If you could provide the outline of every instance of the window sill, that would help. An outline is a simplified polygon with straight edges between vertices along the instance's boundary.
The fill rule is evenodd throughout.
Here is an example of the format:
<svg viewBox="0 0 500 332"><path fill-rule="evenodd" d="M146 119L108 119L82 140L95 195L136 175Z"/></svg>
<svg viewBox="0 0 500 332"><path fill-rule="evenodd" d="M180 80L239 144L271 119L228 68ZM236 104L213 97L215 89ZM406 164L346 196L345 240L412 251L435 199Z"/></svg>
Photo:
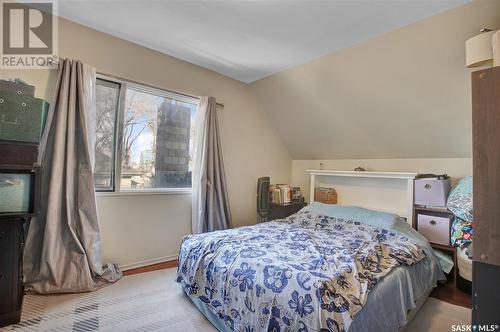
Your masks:
<svg viewBox="0 0 500 332"><path fill-rule="evenodd" d="M189 188L172 188L170 189L149 189L135 190L123 190L115 192L106 192L102 191L100 192L96 191L96 197L123 196L132 196L155 195L191 195L193 189Z"/></svg>

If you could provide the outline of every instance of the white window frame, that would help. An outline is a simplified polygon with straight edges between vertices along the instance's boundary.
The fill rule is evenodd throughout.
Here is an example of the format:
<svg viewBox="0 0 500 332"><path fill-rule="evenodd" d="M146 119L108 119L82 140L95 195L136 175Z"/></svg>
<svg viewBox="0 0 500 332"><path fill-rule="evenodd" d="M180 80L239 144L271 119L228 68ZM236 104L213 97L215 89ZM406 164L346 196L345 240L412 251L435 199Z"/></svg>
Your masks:
<svg viewBox="0 0 500 332"><path fill-rule="evenodd" d="M95 78L119 84L119 88L118 107L116 116L115 141L114 148L115 148L114 171L114 187L110 190L103 190L95 189L96 196L123 196L146 195L167 195L171 194L180 195L190 195L193 188L157 188L135 189L121 189L121 175L123 147L124 117L125 119L125 95L127 88L146 93L199 105L200 98L186 94L159 88L148 85L127 80L103 74L98 73Z"/></svg>

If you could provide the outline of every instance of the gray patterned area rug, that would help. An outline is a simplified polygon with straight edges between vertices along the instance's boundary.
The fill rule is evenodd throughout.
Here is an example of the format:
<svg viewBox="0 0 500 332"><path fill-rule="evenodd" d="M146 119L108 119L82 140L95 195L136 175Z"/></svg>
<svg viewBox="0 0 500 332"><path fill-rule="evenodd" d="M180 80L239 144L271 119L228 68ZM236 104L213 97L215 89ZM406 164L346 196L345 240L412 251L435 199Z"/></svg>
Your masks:
<svg viewBox="0 0 500 332"><path fill-rule="evenodd" d="M114 284L103 288L97 291L88 293L43 296L37 295L25 295L21 323L10 326L5 331L72 331L76 332L95 331L178 331L186 332L193 331L217 331L211 325L184 294L175 280L176 269L169 269L128 276Z"/></svg>
<svg viewBox="0 0 500 332"><path fill-rule="evenodd" d="M25 296L21 323L0 330L5 331L72 331L76 332L97 331L180 331L184 332L197 331L210 332L216 330L204 317L184 294L175 280L176 269L169 269L128 276L116 283L91 293L46 296L34 295ZM470 310L443 302L435 299L429 298L406 331L414 332L437 331L451 331L451 324L469 324Z"/></svg>

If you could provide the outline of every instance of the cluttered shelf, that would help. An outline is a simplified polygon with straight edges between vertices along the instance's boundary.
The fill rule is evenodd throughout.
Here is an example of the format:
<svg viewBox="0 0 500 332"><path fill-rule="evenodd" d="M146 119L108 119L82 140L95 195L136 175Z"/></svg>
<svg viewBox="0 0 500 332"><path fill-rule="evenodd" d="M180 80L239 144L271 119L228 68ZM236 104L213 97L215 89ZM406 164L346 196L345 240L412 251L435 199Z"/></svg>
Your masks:
<svg viewBox="0 0 500 332"><path fill-rule="evenodd" d="M415 180L414 215L414 226L417 231L427 238L440 262L443 270L447 275L451 285L470 292L471 270L472 261L470 255L472 247L472 177L464 177L452 190L450 184L449 177L442 175L435 177L423 176Z"/></svg>
<svg viewBox="0 0 500 332"><path fill-rule="evenodd" d="M270 202L276 204L292 204L293 202L302 201L304 200L302 196L300 187L295 187L289 184L272 184L269 188L270 194L271 192L270 198Z"/></svg>

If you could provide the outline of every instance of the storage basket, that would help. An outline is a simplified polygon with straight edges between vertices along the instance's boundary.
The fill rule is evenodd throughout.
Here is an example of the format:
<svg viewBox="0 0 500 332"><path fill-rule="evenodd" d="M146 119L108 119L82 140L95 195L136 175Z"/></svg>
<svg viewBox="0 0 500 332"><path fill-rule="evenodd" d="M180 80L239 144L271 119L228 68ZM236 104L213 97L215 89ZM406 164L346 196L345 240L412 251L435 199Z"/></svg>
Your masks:
<svg viewBox="0 0 500 332"><path fill-rule="evenodd" d="M315 187L314 201L323 203L328 204L337 204L337 194L334 188L330 188L318 187L316 189Z"/></svg>

